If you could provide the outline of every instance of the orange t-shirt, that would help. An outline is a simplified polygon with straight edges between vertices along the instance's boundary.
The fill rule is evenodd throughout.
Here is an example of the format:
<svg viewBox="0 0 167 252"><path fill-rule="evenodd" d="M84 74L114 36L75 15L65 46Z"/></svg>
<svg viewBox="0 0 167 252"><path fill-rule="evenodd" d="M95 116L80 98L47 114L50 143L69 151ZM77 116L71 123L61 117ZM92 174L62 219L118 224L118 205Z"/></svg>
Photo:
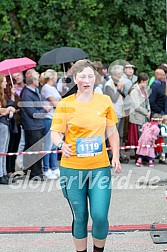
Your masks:
<svg viewBox="0 0 167 252"><path fill-rule="evenodd" d="M92 169L109 166L110 162L109 161L105 143L105 132L106 126L114 126L118 121L111 100L109 96L96 93L94 93L93 97L90 101L85 103L81 102L76 99L75 94L69 96L61 100L58 104L53 117L51 129L53 131L65 133L65 142L72 145L73 154L70 158L66 158L62 157L61 162L61 166L68 168L79 169ZM90 147L94 146L97 150L100 144L99 142L100 140L102 149L97 155L86 156L78 156L76 150L76 145L79 138L85 140L85 138L90 140L90 144L85 143L80 145L81 149L86 147Z"/></svg>

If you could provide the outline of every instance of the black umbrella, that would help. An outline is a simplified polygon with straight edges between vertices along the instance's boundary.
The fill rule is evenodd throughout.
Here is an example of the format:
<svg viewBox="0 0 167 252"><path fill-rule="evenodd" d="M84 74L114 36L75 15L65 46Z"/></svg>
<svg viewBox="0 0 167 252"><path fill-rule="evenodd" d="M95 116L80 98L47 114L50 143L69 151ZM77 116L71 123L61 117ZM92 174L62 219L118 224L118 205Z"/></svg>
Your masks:
<svg viewBox="0 0 167 252"><path fill-rule="evenodd" d="M61 48L57 48L43 54L39 60L39 64L42 65L48 65L63 64L69 62L74 62L78 60L86 58L89 56L86 52L79 48L71 47L59 47Z"/></svg>

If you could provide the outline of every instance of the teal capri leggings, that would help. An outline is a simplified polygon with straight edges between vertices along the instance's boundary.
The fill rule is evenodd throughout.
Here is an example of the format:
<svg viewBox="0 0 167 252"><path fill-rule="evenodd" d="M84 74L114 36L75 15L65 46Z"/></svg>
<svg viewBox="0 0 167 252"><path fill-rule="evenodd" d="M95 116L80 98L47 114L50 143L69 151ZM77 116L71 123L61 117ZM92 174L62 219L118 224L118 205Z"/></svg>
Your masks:
<svg viewBox="0 0 167 252"><path fill-rule="evenodd" d="M73 216L72 233L74 237L78 239L82 239L87 237L88 211L88 201L89 199L90 213L92 220L92 236L97 239L102 240L106 238L108 233L108 212L110 203L111 193L111 172L110 167L99 168L97 169L82 170L60 167L60 182L64 196L68 200Z"/></svg>

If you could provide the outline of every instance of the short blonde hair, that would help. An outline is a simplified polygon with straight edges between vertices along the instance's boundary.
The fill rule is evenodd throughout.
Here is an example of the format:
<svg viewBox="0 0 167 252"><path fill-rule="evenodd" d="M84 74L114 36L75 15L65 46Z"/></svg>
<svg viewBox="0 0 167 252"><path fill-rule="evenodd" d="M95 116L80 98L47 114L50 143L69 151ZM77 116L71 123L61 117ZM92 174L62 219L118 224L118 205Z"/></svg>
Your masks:
<svg viewBox="0 0 167 252"><path fill-rule="evenodd" d="M45 78L45 79L49 79L55 77L56 74L57 76L57 72L55 70L51 69L47 69L44 74Z"/></svg>
<svg viewBox="0 0 167 252"><path fill-rule="evenodd" d="M167 115L163 115L162 118L162 122L163 124L167 125Z"/></svg>
<svg viewBox="0 0 167 252"><path fill-rule="evenodd" d="M42 72L40 75L39 81L41 86L43 86L45 83L45 72Z"/></svg>

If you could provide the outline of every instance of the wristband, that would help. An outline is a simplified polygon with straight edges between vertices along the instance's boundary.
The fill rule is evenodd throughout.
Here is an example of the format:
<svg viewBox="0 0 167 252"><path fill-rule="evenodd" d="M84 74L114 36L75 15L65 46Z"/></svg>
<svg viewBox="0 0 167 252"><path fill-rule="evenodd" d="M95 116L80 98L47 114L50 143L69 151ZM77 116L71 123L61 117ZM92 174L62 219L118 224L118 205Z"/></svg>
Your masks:
<svg viewBox="0 0 167 252"><path fill-rule="evenodd" d="M56 146L60 149L62 149L62 145L64 144L64 141L62 141Z"/></svg>

